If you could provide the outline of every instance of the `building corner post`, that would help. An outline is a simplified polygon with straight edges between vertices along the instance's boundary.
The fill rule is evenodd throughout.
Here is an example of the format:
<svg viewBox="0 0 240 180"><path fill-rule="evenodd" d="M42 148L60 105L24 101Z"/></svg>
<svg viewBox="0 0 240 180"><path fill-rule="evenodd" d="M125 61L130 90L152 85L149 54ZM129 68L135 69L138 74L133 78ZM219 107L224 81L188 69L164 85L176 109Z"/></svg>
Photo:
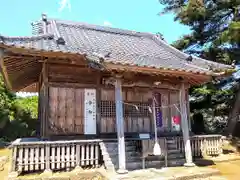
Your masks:
<svg viewBox="0 0 240 180"><path fill-rule="evenodd" d="M124 126L123 109L122 90L122 86L121 77L117 76L115 82L115 94L116 112L117 130L118 144L118 156L119 168L117 172L121 174L127 173L126 166L125 146L124 130Z"/></svg>
<svg viewBox="0 0 240 180"><path fill-rule="evenodd" d="M12 90L12 83L11 85L10 81L6 67L4 63L4 57L5 53L4 49L0 47L0 72L2 73L4 80L5 84L6 82L6 87L10 90Z"/></svg>
<svg viewBox="0 0 240 180"><path fill-rule="evenodd" d="M195 166L192 159L192 154L190 138L189 133L189 124L187 112L187 108L186 93L185 86L183 82L181 85L179 96L180 104L181 118L181 122L183 135L185 151L185 155L186 163L183 165L187 167L191 167Z"/></svg>

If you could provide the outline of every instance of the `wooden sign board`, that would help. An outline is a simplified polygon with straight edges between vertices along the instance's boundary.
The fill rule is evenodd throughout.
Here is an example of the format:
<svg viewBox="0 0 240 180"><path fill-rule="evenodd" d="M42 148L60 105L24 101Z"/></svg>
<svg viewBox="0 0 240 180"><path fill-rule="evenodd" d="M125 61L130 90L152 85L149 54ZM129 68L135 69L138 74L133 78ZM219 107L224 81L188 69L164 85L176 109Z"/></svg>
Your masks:
<svg viewBox="0 0 240 180"><path fill-rule="evenodd" d="M96 89L85 89L84 96L85 100L84 113L84 134L96 134Z"/></svg>

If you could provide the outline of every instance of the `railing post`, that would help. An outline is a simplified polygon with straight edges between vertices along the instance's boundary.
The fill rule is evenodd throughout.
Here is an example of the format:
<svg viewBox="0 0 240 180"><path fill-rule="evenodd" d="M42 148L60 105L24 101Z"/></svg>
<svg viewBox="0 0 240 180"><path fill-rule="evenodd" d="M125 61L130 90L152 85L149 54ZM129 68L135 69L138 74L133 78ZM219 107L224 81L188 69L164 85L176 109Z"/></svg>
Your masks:
<svg viewBox="0 0 240 180"><path fill-rule="evenodd" d="M17 160L17 154L18 146L16 145L15 144L12 148L12 160L10 170L8 177L11 178L16 178L19 174L16 168L18 167L16 166Z"/></svg>
<svg viewBox="0 0 240 180"><path fill-rule="evenodd" d="M80 150L80 145L78 142L76 145L76 165L75 170L80 171L78 170L82 170L81 166L80 165L80 154L81 148Z"/></svg>
<svg viewBox="0 0 240 180"><path fill-rule="evenodd" d="M222 154L223 152L223 145L224 137L221 136L219 142L219 154Z"/></svg>
<svg viewBox="0 0 240 180"><path fill-rule="evenodd" d="M46 144L45 147L45 156L46 154L45 159L45 163L46 167L45 165L45 171L44 172L48 173L52 173L50 166L50 144Z"/></svg>
<svg viewBox="0 0 240 180"><path fill-rule="evenodd" d="M167 140L168 139L164 138L164 144L165 148L164 149L165 163L165 167L169 166L168 165L168 151L167 144Z"/></svg>

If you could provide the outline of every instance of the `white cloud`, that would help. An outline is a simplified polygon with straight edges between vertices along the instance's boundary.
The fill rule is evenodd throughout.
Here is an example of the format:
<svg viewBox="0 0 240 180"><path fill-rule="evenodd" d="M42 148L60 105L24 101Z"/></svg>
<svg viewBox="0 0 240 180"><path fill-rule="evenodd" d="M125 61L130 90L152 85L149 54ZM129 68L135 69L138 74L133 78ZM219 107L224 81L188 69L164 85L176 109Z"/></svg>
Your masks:
<svg viewBox="0 0 240 180"><path fill-rule="evenodd" d="M112 26L112 24L108 21L104 21L103 25L106 26Z"/></svg>
<svg viewBox="0 0 240 180"><path fill-rule="evenodd" d="M69 11L71 11L71 5L70 0L60 0L59 2L60 6L61 7L58 9L60 13L63 9L68 8Z"/></svg>

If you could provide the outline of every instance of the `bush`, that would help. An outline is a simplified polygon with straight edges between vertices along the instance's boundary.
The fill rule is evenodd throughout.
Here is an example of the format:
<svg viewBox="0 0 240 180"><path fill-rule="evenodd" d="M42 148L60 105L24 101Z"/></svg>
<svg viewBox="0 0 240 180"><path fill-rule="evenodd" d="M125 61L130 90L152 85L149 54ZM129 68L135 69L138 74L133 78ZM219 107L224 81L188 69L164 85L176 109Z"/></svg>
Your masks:
<svg viewBox="0 0 240 180"><path fill-rule="evenodd" d="M16 138L27 137L36 136L37 123L38 97L36 96L21 98L23 97L18 97L14 94L7 90L7 89L4 85L1 75L0 76L0 136L3 142L4 141L12 141L16 139Z"/></svg>

